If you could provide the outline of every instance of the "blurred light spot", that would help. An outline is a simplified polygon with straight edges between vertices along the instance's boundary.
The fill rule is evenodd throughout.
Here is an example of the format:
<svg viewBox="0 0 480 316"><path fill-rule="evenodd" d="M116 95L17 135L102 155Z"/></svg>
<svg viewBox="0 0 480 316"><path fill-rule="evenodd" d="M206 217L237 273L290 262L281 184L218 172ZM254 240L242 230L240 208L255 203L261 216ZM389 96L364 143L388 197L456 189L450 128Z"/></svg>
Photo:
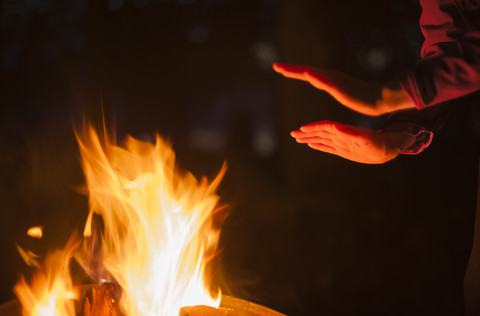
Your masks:
<svg viewBox="0 0 480 316"><path fill-rule="evenodd" d="M137 7L139 8L143 8L147 6L150 1L151 0L133 0L133 4Z"/></svg>
<svg viewBox="0 0 480 316"><path fill-rule="evenodd" d="M272 44L265 42L254 42L251 47L251 51L255 57L259 66L263 69L270 69L273 62L278 59L278 53L276 49Z"/></svg>
<svg viewBox="0 0 480 316"><path fill-rule="evenodd" d="M175 1L177 4L184 5L190 5L195 3L197 1L195 0L177 0Z"/></svg>
<svg viewBox="0 0 480 316"><path fill-rule="evenodd" d="M40 226L35 226L37 227L32 227L27 230L27 235L33 238L38 238L38 239L42 238L43 234L43 228Z"/></svg>
<svg viewBox="0 0 480 316"><path fill-rule="evenodd" d="M208 39L209 35L209 31L206 27L199 25L194 25L190 30L188 34L189 40L194 43L200 43L204 42Z"/></svg>
<svg viewBox="0 0 480 316"><path fill-rule="evenodd" d="M377 48L370 50L370 51L367 56L367 60L368 62L373 68L378 69L384 69L387 65L388 60L386 51L382 49Z"/></svg>
<svg viewBox="0 0 480 316"><path fill-rule="evenodd" d="M198 129L192 131L190 135L190 144L192 148L205 150L210 151L214 151L223 148L225 144L225 139L224 135L220 132L215 130L202 129Z"/></svg>
<svg viewBox="0 0 480 316"><path fill-rule="evenodd" d="M109 9L112 10L118 10L122 8L124 3L124 0L109 0Z"/></svg>
<svg viewBox="0 0 480 316"><path fill-rule="evenodd" d="M274 133L270 130L260 130L255 133L253 140L253 145L254 149L259 156L265 157L273 154L277 146L277 140Z"/></svg>
<svg viewBox="0 0 480 316"><path fill-rule="evenodd" d="M391 52L387 48L382 46L383 47L369 47L368 49L360 51L357 56L358 61L363 68L370 71L377 72L384 70L391 65L392 59Z"/></svg>

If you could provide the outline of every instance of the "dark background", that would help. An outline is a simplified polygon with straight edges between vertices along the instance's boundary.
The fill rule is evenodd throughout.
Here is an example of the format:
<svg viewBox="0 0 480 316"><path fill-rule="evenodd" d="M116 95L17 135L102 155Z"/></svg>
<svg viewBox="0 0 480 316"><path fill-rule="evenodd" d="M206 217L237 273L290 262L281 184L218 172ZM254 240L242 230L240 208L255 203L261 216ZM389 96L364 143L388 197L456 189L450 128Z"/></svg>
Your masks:
<svg viewBox="0 0 480 316"><path fill-rule="evenodd" d="M84 182L72 126L86 117L99 126L103 107L107 124L122 138L127 134L150 141L156 131L173 143L179 165L198 176L214 177L225 159L230 167L218 193L231 212L223 226L218 274L226 293L259 303L290 315L463 315L462 281L471 243L476 193L480 112L470 97L459 102L451 118L430 147L420 156L403 156L380 166L361 165L296 144L288 133L306 123L326 119L375 128L385 118L365 118L342 107L330 97L306 84L283 78L270 70L273 61L337 68L369 82L382 82L416 63L423 38L418 27L421 6L414 0L325 1L321 0L62 0L2 0L1 23L2 27L0 117L0 303L13 298L12 287L26 268L15 248L15 243L42 254L64 244L73 229L82 229L88 211L87 198L76 191ZM24 234L33 225L44 225L45 238L33 241Z"/></svg>

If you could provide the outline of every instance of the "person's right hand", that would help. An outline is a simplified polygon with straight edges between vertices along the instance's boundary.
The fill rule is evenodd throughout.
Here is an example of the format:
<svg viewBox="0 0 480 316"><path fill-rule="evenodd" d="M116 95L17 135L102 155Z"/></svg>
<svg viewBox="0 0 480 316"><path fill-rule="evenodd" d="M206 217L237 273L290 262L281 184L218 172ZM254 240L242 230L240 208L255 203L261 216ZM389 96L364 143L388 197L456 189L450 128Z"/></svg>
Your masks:
<svg viewBox="0 0 480 316"><path fill-rule="evenodd" d="M298 143L303 143L314 149L336 155L352 161L368 164L382 164L395 158L405 149L415 141L415 136L405 134L397 132L375 132L374 130L364 127L357 127L330 121L321 121L304 125L298 130L291 132L291 136L295 138Z"/></svg>
<svg viewBox="0 0 480 316"><path fill-rule="evenodd" d="M318 89L326 91L340 103L349 108L364 115L377 116L387 113L410 108L415 108L415 104L410 99L398 83L394 82L381 85L373 85L353 78L347 75L337 71L305 66L290 65L274 63L272 68L276 71L286 77L305 81L310 83Z"/></svg>

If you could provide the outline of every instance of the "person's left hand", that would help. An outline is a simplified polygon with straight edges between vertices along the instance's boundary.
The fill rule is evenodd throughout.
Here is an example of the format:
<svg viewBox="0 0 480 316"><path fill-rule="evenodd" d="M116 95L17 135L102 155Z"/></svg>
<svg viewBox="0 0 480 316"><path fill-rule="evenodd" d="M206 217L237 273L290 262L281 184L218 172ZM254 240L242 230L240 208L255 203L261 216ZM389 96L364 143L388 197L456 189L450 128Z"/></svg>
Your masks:
<svg viewBox="0 0 480 316"><path fill-rule="evenodd" d="M298 143L304 143L314 149L336 155L352 161L368 164L381 164L389 161L398 156L401 152L415 141L415 136L408 135L397 132L385 132L379 133L369 128L346 125L330 121L322 121L304 125L298 130L291 132L291 136L295 138Z"/></svg>

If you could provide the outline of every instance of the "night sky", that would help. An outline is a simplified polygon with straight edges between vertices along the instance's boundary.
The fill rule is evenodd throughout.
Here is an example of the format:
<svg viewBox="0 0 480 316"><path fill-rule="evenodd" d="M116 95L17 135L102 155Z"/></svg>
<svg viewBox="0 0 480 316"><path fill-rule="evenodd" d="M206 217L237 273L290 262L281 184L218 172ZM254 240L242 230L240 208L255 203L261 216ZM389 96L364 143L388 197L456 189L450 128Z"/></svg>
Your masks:
<svg viewBox="0 0 480 316"><path fill-rule="evenodd" d="M402 156L384 165L361 165L297 144L288 134L306 123L327 119L375 129L386 117L367 118L342 107L326 94L306 84L279 76L270 67L275 61L337 69L372 83L388 81L417 62L423 38L417 23L422 9L416 0L321 1L317 0L1 0L0 173L0 303L15 298L11 290L21 274L29 271L16 251L16 243L41 255L65 244L73 230L82 230L88 211L87 197L79 193L84 181L73 127L86 118L101 128L102 112L109 130L115 130L120 141L128 134L146 141L153 141L156 132L173 144L179 167L213 180L225 160L229 168L219 191L222 204L228 204L229 215L223 225L218 258L218 280L226 294L244 298L290 315L463 315L463 275L471 248L477 188L478 155L480 132L478 94L458 101L450 119L425 152L417 156ZM44 225L44 238L36 241L25 234L28 227Z"/></svg>

